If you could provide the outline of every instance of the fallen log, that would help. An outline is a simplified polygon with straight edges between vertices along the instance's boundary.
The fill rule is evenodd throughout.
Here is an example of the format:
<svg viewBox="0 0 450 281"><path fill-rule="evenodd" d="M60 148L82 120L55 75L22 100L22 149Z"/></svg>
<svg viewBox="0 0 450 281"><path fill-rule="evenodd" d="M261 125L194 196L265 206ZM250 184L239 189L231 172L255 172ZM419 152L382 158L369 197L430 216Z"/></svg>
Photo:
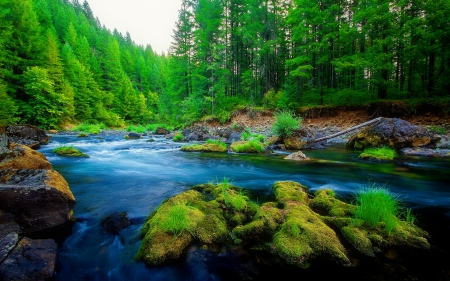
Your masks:
<svg viewBox="0 0 450 281"><path fill-rule="evenodd" d="M337 133L327 136L316 139L312 142L319 142L330 139L334 138L347 133L363 127L374 124L380 121L383 117L379 117L374 119L363 123L349 128Z"/></svg>

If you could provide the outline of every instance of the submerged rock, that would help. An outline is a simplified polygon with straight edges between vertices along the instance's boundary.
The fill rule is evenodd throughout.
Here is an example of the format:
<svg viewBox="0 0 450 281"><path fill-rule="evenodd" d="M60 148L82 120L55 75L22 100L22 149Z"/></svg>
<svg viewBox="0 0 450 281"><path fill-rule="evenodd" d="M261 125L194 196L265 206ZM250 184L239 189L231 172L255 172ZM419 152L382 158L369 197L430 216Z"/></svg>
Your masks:
<svg viewBox="0 0 450 281"><path fill-rule="evenodd" d="M118 234L120 230L121 230L129 226L131 223L128 217L126 212L116 212L106 216L102 219L101 224L102 227L106 232L114 234Z"/></svg>
<svg viewBox="0 0 450 281"><path fill-rule="evenodd" d="M419 147L415 147L413 148L404 148L399 151L405 155L412 156L429 157L433 157L450 158L450 149L435 149Z"/></svg>
<svg viewBox="0 0 450 281"><path fill-rule="evenodd" d="M310 160L310 158L306 156L303 152L299 151L290 154L283 159L285 159L299 161L306 161Z"/></svg>

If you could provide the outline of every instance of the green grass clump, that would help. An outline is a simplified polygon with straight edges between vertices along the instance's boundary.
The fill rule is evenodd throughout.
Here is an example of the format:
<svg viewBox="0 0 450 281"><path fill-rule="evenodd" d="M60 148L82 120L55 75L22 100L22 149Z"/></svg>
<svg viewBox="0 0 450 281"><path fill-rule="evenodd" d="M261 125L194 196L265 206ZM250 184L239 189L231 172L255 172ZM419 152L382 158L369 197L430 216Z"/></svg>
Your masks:
<svg viewBox="0 0 450 281"><path fill-rule="evenodd" d="M98 134L103 130L107 129L106 125L103 123L94 124L88 123L85 122L73 128L72 131L87 132L85 133L94 134Z"/></svg>
<svg viewBox="0 0 450 281"><path fill-rule="evenodd" d="M184 135L180 132L177 132L174 136L172 140L176 142L179 142L184 140L185 139Z"/></svg>
<svg viewBox="0 0 450 281"><path fill-rule="evenodd" d="M387 147L382 147L378 148L368 148L363 151L359 156L361 158L372 158L391 161L392 160L396 157L396 152L394 149Z"/></svg>
<svg viewBox="0 0 450 281"><path fill-rule="evenodd" d="M176 202L171 208L167 210L166 216L164 220L159 221L159 226L163 231L171 233L178 237L184 230L189 230L190 224L190 220L189 215L193 208L194 207L189 206L184 202Z"/></svg>
<svg viewBox="0 0 450 281"><path fill-rule="evenodd" d="M219 140L215 140L209 139L203 144L199 144L187 145L182 146L181 149L183 151L194 151L213 152L226 152L227 150L227 144Z"/></svg>
<svg viewBox="0 0 450 281"><path fill-rule="evenodd" d="M80 157L88 157L88 155L81 152L81 151L77 149L72 146L60 146L60 147L53 149L53 152L61 156Z"/></svg>
<svg viewBox="0 0 450 281"><path fill-rule="evenodd" d="M238 153L263 153L264 151L264 147L262 143L260 141L256 140L252 140L248 141L241 141L233 143L230 148L234 151Z"/></svg>
<svg viewBox="0 0 450 281"><path fill-rule="evenodd" d="M144 133L147 131L145 126L140 125L136 125L138 126L133 125L129 125L126 129L127 132Z"/></svg>
<svg viewBox="0 0 450 281"><path fill-rule="evenodd" d="M226 206L233 209L237 211L241 211L247 208L247 203L249 200L248 196L244 195L242 191L237 191L233 189L231 189L231 183L230 183L228 178L224 178L221 183L218 184L221 188L222 195Z"/></svg>
<svg viewBox="0 0 450 281"><path fill-rule="evenodd" d="M274 115L275 122L272 127L272 133L279 136L280 137L287 137L291 136L294 131L299 129L303 120L299 117L295 118L292 113L288 110L283 110L281 111L280 111Z"/></svg>
<svg viewBox="0 0 450 281"><path fill-rule="evenodd" d="M357 220L362 220L370 227L376 227L380 223L384 223L385 228L388 233L397 228L399 224L399 220L397 217L400 213L401 210L398 199L391 194L388 190L382 187L377 187L374 183L372 186L360 190L356 195L356 209L354 213L354 218Z"/></svg>

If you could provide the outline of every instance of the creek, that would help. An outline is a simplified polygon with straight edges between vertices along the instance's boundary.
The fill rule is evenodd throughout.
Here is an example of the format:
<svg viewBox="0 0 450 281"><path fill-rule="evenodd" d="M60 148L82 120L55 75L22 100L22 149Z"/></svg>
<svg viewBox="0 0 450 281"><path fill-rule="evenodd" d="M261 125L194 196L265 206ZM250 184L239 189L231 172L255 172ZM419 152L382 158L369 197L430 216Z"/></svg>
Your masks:
<svg viewBox="0 0 450 281"><path fill-rule="evenodd" d="M374 265L362 258L360 268L334 269L336 279L341 273L349 280L404 280L410 276L417 278L427 276L428 280L449 280L450 276L450 247L447 239L450 235L450 160L400 156L396 162L384 163L365 161L358 158L359 152L347 149L343 144L329 144L326 149L303 151L313 161L299 162L283 159L287 154L260 155L183 152L179 150L182 144L173 142L162 137L155 136L134 140L126 140L123 135L102 135L79 138L75 135L56 134L51 137L51 142L39 149L67 181L76 199L74 215L77 219L69 234L59 241L59 251L55 280L75 280L258 280L272 279L287 274L305 275L310 280L320 280L326 272L314 266L309 271L289 267L273 268L257 261L249 255L232 252L211 253L195 246L191 247L179 260L156 267L147 267L144 263L133 261L140 244L140 230L147 216L159 206L164 200L187 190L194 185L228 178L233 184L248 189L253 200L259 203L273 199L272 186L276 181L296 181L305 185L313 192L319 189L328 188L334 189L341 199L351 201L354 193L363 187L373 184L387 188L416 215L419 225L430 233L432 249L426 253L420 261L422 269L404 257L381 256ZM103 217L114 212L127 212L132 224L116 236L103 231L100 224ZM71 145L89 155L89 158L67 158L56 155L52 150L62 145ZM325 271L331 274L331 269Z"/></svg>

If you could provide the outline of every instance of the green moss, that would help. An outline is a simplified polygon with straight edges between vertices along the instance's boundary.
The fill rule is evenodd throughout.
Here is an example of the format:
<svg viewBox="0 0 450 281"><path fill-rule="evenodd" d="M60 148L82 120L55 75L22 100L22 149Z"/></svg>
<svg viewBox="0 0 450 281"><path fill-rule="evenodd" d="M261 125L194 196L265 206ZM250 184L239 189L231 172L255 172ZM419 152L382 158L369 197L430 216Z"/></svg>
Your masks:
<svg viewBox="0 0 450 281"><path fill-rule="evenodd" d="M260 141L256 140L252 140L248 141L239 141L235 142L230 145L230 149L235 152L240 153L261 153L265 152L263 144Z"/></svg>
<svg viewBox="0 0 450 281"><path fill-rule="evenodd" d="M87 137L90 136L86 133L80 133L76 136L79 137Z"/></svg>
<svg viewBox="0 0 450 281"><path fill-rule="evenodd" d="M172 140L175 142L180 142L185 140L185 139L184 135L180 132L177 132L174 136Z"/></svg>
<svg viewBox="0 0 450 281"><path fill-rule="evenodd" d="M309 200L308 195L306 192L308 190L306 186L301 185L300 183L289 181L279 181L273 185L272 189L278 202L282 203L285 207L290 202L300 202L308 204Z"/></svg>
<svg viewBox="0 0 450 281"><path fill-rule="evenodd" d="M335 198L336 195L334 191L330 189L324 189L316 191L314 199L310 201L310 207L314 209L323 210L330 216L335 217L341 218L347 216L353 216L356 207L353 205L345 203Z"/></svg>
<svg viewBox="0 0 450 281"><path fill-rule="evenodd" d="M181 147L182 152L183 151L191 151L210 152L227 152L227 145L224 143L219 141L209 140L206 143L202 144L185 145Z"/></svg>
<svg viewBox="0 0 450 281"><path fill-rule="evenodd" d="M289 211L286 215L286 221L278 232L274 235L273 242L273 251L284 259L287 263L306 268L308 267L312 259L322 256L327 256L339 264L348 266L351 264L346 254L344 247L340 242L335 232L322 221L317 214L312 211L309 207L303 204L290 205Z"/></svg>
<svg viewBox="0 0 450 281"><path fill-rule="evenodd" d="M387 147L372 148L374 147L370 148L366 148L359 156L359 158L368 159L373 159L391 161L396 157L396 152L394 149Z"/></svg>
<svg viewBox="0 0 450 281"><path fill-rule="evenodd" d="M88 155L83 153L79 150L71 146L60 146L60 147L53 149L53 152L61 156L78 157L89 157Z"/></svg>

